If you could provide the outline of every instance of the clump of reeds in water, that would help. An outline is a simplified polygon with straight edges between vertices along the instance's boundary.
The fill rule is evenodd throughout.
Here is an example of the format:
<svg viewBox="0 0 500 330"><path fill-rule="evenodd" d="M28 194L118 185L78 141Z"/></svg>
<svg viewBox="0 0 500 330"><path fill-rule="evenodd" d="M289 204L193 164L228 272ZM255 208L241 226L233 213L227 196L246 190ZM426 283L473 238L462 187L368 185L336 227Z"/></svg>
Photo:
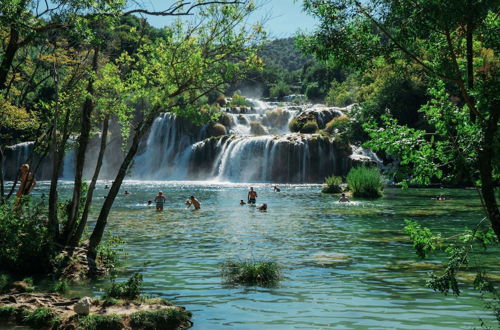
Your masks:
<svg viewBox="0 0 500 330"><path fill-rule="evenodd" d="M374 167L367 167L361 166L356 168L351 169L347 176L347 183L349 188L352 192L352 195L355 197L374 198L381 197L384 183L383 178L378 168Z"/></svg>
<svg viewBox="0 0 500 330"><path fill-rule="evenodd" d="M255 285L267 287L277 285L281 279L281 271L279 265L273 261L237 260L229 260L221 264L222 277L225 279L227 283L234 284L248 285L250 286Z"/></svg>

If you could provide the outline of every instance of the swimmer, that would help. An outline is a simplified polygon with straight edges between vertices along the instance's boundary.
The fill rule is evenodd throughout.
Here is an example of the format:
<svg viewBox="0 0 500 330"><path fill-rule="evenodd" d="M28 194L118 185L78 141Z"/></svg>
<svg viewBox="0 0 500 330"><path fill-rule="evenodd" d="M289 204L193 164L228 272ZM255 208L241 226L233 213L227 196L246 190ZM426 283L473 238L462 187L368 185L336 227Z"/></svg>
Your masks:
<svg viewBox="0 0 500 330"><path fill-rule="evenodd" d="M259 212L260 211L267 211L267 204L265 203L261 205L258 207Z"/></svg>
<svg viewBox="0 0 500 330"><path fill-rule="evenodd" d="M105 189L109 189L109 185L106 184L104 188Z"/></svg>
<svg viewBox="0 0 500 330"><path fill-rule="evenodd" d="M280 192L281 190L278 186L274 186L274 188L273 188L275 192Z"/></svg>
<svg viewBox="0 0 500 330"><path fill-rule="evenodd" d="M240 205L246 205L246 202L245 204L244 200L240 200Z"/></svg>
<svg viewBox="0 0 500 330"><path fill-rule="evenodd" d="M129 193L126 189L124 193L125 195L129 195L130 193L130 191Z"/></svg>
<svg viewBox="0 0 500 330"><path fill-rule="evenodd" d="M147 201L147 206L151 206L152 205L152 201L150 200Z"/></svg>
<svg viewBox="0 0 500 330"><path fill-rule="evenodd" d="M156 196L154 200L156 204L156 210L159 211L163 211L164 204L166 200L166 199L164 196L162 191L159 191L157 196Z"/></svg>
<svg viewBox="0 0 500 330"><path fill-rule="evenodd" d="M341 197L338 202L350 202L348 198L346 196L344 192L343 194L342 192Z"/></svg>
<svg viewBox="0 0 500 330"><path fill-rule="evenodd" d="M250 189L248 193L248 204L254 204L256 203L257 193L258 192L254 191L253 187L250 187Z"/></svg>
<svg viewBox="0 0 500 330"><path fill-rule="evenodd" d="M446 199L445 195L444 194L440 194L440 195L436 197L436 200L441 201L445 201Z"/></svg>
<svg viewBox="0 0 500 330"><path fill-rule="evenodd" d="M188 209L192 204L194 206L195 210L199 210L201 207L200 203L194 196L190 196L190 199L185 203L188 205Z"/></svg>

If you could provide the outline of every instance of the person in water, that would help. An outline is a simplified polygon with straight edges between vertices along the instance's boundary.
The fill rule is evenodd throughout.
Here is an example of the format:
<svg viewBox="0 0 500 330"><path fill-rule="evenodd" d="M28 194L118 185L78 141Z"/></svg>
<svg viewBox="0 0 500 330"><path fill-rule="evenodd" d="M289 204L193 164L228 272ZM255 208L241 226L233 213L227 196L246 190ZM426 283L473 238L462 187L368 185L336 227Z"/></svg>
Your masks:
<svg viewBox="0 0 500 330"><path fill-rule="evenodd" d="M164 204L166 200L166 199L164 196L162 191L159 191L157 196L156 196L154 200L156 204L156 210L159 211L163 211Z"/></svg>
<svg viewBox="0 0 500 330"><path fill-rule="evenodd" d="M104 188L105 189L109 189L109 185L106 184Z"/></svg>
<svg viewBox="0 0 500 330"><path fill-rule="evenodd" d="M254 187L250 187L250 189L248 193L248 204L254 204L256 203L257 193L253 188Z"/></svg>
<svg viewBox="0 0 500 330"><path fill-rule="evenodd" d="M147 201L147 206L151 206L152 205L152 201L150 200Z"/></svg>
<svg viewBox="0 0 500 330"><path fill-rule="evenodd" d="M36 181L32 172L30 172L30 168L28 164L22 164L19 170L20 172L20 180L21 182L18 190L16 194L17 197L20 198L23 196L29 195L32 191L36 185Z"/></svg>
<svg viewBox="0 0 500 330"><path fill-rule="evenodd" d="M274 186L274 191L276 192L280 192L281 190L278 186Z"/></svg>
<svg viewBox="0 0 500 330"><path fill-rule="evenodd" d="M445 195L444 194L440 194L440 195L436 197L436 200L441 201L445 201L446 199Z"/></svg>
<svg viewBox="0 0 500 330"><path fill-rule="evenodd" d="M195 210L199 210L201 207L200 203L194 196L190 196L189 200L185 203L188 205L188 209L192 204L194 206Z"/></svg>
<svg viewBox="0 0 500 330"><path fill-rule="evenodd" d="M125 190L124 194L127 195L131 194L130 193L130 192L127 191L129 190Z"/></svg>
<svg viewBox="0 0 500 330"><path fill-rule="evenodd" d="M245 204L244 200L240 200L240 205L246 205L246 202Z"/></svg>
<svg viewBox="0 0 500 330"><path fill-rule="evenodd" d="M258 207L258 210L263 211L267 211L267 204L265 203L261 205Z"/></svg>
<svg viewBox="0 0 500 330"><path fill-rule="evenodd" d="M342 192L341 197L338 202L350 202L348 198L346 196L344 192L343 194Z"/></svg>

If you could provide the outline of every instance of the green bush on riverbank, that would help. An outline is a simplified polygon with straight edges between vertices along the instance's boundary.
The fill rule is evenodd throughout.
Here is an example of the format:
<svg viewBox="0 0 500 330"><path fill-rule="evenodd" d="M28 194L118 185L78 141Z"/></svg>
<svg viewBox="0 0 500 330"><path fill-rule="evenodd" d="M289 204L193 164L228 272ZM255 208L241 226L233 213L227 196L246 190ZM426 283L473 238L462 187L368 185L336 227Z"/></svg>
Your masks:
<svg viewBox="0 0 500 330"><path fill-rule="evenodd" d="M222 272L222 276L226 279L228 283L248 285L271 286L275 285L280 281L281 277L280 269L277 263L273 261L236 261L230 260L225 262L221 266Z"/></svg>
<svg viewBox="0 0 500 330"><path fill-rule="evenodd" d="M349 189L351 190L354 197L373 198L377 198L382 196L383 184L383 179L378 168L374 167L367 167L361 166L356 168L351 169L347 176L347 181Z"/></svg>

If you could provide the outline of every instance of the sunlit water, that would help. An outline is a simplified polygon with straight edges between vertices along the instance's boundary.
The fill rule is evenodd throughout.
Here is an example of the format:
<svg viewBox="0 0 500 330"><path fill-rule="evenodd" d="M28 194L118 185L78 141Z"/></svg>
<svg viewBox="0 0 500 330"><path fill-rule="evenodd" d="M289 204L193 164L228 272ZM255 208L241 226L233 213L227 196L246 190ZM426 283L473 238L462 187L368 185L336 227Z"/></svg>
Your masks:
<svg viewBox="0 0 500 330"><path fill-rule="evenodd" d="M249 184L139 182L124 182L110 216L108 229L126 240L123 246L126 259L118 274L118 281L126 279L134 272L140 271L144 276L144 290L146 294L163 297L193 312L194 329L331 329L397 328L402 329L469 329L480 325L479 319L492 320L489 312L484 310L481 300L466 290L460 298L442 295L424 287L427 274L435 264L419 260L403 230L405 217L414 219L435 230L442 230L451 235L467 226L472 227L482 216L474 190L410 190L386 189L384 198L373 201L357 201L347 204L338 203L334 197L319 193L320 185L281 185L281 192L274 192L271 185L254 185L259 195L258 203L268 203L268 212L261 212L253 207L239 205L240 198L245 200ZM221 279L219 264L227 259L273 259L281 265L284 278L277 288L229 286ZM75 287L71 293L99 295L110 282L103 280L86 286ZM163 213L156 213L153 207L146 207L146 200L153 200L159 189L166 194L167 202ZM191 195L197 196L203 206L198 212L187 209L183 202ZM498 251L488 250L482 256L493 268L499 270ZM95 205L102 201L107 192L104 188L105 182L100 182L95 194ZM443 191L449 198L441 203L430 198ZM61 196L69 193L70 183L61 183ZM37 194L47 189L47 182L37 188ZM131 191L131 195L122 195L125 190Z"/></svg>

